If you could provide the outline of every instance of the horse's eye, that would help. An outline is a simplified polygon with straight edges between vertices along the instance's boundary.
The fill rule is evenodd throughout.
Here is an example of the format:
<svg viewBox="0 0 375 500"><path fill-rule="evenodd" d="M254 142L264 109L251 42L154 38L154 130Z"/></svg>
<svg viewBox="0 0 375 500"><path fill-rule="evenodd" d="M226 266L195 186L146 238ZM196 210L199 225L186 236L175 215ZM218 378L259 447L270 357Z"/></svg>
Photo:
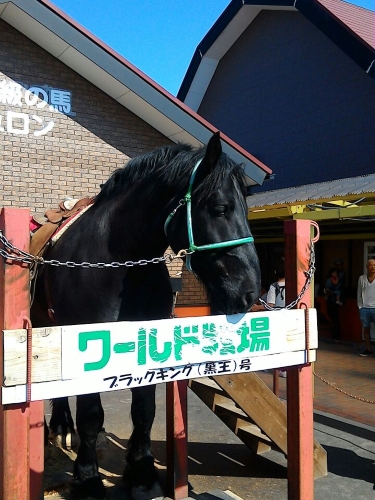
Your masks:
<svg viewBox="0 0 375 500"><path fill-rule="evenodd" d="M227 212L228 208L228 206L226 205L215 205L214 208L214 215L217 216L225 216Z"/></svg>

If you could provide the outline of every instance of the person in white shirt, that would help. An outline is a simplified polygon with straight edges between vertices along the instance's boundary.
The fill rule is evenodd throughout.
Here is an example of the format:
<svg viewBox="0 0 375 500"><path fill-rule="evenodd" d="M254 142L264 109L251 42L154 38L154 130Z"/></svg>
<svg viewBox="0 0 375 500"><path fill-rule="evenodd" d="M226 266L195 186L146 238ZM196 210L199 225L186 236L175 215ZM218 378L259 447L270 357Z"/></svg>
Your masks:
<svg viewBox="0 0 375 500"><path fill-rule="evenodd" d="M367 274L362 275L359 277L357 291L357 302L360 317L363 328L363 332L365 345L365 350L359 356L369 356L373 355L371 344L370 331L371 322L375 323L375 259L369 259L366 264Z"/></svg>
<svg viewBox="0 0 375 500"><path fill-rule="evenodd" d="M275 269L275 273L277 281L271 284L268 292L266 301L268 305L274 308L280 308L280 309L285 307L285 265L283 257L277 264ZM257 311L261 311L267 309L261 304L254 304L250 310L254 312ZM279 368L279 376L286 379L287 373L285 368Z"/></svg>
<svg viewBox="0 0 375 500"><path fill-rule="evenodd" d="M266 295L266 301L269 306L279 308L285 308L285 268L284 259L282 258L276 266L275 269L275 274L277 281L271 284L268 291ZM251 307L249 311L254 312L266 310L263 304L256 304Z"/></svg>

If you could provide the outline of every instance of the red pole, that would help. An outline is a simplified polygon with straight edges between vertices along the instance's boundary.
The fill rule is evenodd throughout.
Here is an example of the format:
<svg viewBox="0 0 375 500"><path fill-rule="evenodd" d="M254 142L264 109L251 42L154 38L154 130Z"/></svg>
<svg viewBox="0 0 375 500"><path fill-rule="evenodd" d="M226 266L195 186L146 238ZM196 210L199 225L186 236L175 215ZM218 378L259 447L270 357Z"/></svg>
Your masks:
<svg viewBox="0 0 375 500"><path fill-rule="evenodd" d="M0 499L5 500L39 500L43 498L43 470L44 466L43 419L43 401L29 404L14 404L4 406L0 405ZM27 266L19 262L7 262L0 256L0 332L4 329L17 329L24 328L24 319L29 317L29 270ZM25 209L3 208L0 212L0 229L7 238L13 245L28 252L29 246L29 211ZM3 343L1 338L0 349L0 376L3 381Z"/></svg>
<svg viewBox="0 0 375 500"><path fill-rule="evenodd" d="M167 495L175 500L180 500L188 498L188 452L187 448L188 444L187 429L187 390L188 380L181 380L183 381L169 382L166 385L167 425Z"/></svg>
<svg viewBox="0 0 375 500"><path fill-rule="evenodd" d="M168 382L166 385L166 411L167 433L167 495L174 500L180 500L188 498L188 434L187 411L187 396L188 380L174 382ZM177 317L200 316L205 316L208 312L206 308L198 310L195 308L186 313L182 308Z"/></svg>
<svg viewBox="0 0 375 500"><path fill-rule="evenodd" d="M290 367L287 371L287 438L288 460L288 500L314 500L313 453L313 392L312 367L310 363L305 365ZM303 272L309 268L311 232L311 222L306 220L290 220L284 222L285 249L286 304L293 302L307 280ZM311 289L309 288L303 296L302 301L307 307L311 307Z"/></svg>

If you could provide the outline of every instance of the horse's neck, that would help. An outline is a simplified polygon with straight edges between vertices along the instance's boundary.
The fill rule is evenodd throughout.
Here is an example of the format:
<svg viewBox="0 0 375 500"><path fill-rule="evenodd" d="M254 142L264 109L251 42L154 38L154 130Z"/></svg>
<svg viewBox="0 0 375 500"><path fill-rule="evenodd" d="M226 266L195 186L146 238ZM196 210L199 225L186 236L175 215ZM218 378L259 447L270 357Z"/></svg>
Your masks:
<svg viewBox="0 0 375 500"><path fill-rule="evenodd" d="M163 216L159 213L163 208L159 200L155 196L154 199L139 197L137 200L124 197L121 203L107 204L103 204L103 207L99 207L95 216L97 220L96 224L102 229L103 235L107 234L109 247L117 254L118 251L126 257L132 254L132 258L146 258L145 255L155 257L162 256L168 245L164 232L163 223Z"/></svg>

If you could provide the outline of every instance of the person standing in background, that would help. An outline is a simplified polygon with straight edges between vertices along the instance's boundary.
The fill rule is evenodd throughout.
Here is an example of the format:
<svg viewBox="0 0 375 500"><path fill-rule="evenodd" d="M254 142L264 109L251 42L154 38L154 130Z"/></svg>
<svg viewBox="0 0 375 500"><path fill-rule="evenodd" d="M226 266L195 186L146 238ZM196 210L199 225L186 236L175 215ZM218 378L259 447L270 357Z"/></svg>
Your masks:
<svg viewBox="0 0 375 500"><path fill-rule="evenodd" d="M336 268L331 268L329 271L324 291L327 301L327 312L332 324L332 338L334 342L340 342L340 331L339 310L342 303L340 299L341 292L340 285Z"/></svg>
<svg viewBox="0 0 375 500"><path fill-rule="evenodd" d="M337 305L342 305L341 296L341 286L338 275L338 272L336 268L332 268L329 270L328 277L326 283L325 289L325 293L329 301L335 301Z"/></svg>
<svg viewBox="0 0 375 500"><path fill-rule="evenodd" d="M271 284L268 292L266 301L269 306L275 308L285 308L285 267L284 258L282 258L277 264L275 268L275 274L277 281ZM255 304L251 307L250 311L254 312L257 311L261 311L267 309L261 304ZM278 371L279 376L283 378L287 378L287 372L285 368L280 368Z"/></svg>
<svg viewBox="0 0 375 500"><path fill-rule="evenodd" d="M276 307L285 308L285 270L284 259L282 258L278 263L275 268L275 274L277 281L271 284L269 289L267 293L265 302L271 307ZM254 312L266 310L266 308L261 304L254 304L250 309L251 312Z"/></svg>
<svg viewBox="0 0 375 500"><path fill-rule="evenodd" d="M285 308L285 268L284 259L281 259L277 265L276 264L275 273L277 281L271 284L269 290L267 294L267 302L269 306L276 307Z"/></svg>
<svg viewBox="0 0 375 500"><path fill-rule="evenodd" d="M363 334L365 346L365 350L359 355L364 357L373 355L370 333L371 322L375 323L375 259L369 259L366 264L367 273L359 277L357 289L357 305L359 310L360 319L363 327Z"/></svg>
<svg viewBox="0 0 375 500"><path fill-rule="evenodd" d="M341 293L341 302L345 302L346 277L344 269L344 263L342 259L340 258L335 258L334 263L333 261L334 266L337 270L337 271L339 282Z"/></svg>

